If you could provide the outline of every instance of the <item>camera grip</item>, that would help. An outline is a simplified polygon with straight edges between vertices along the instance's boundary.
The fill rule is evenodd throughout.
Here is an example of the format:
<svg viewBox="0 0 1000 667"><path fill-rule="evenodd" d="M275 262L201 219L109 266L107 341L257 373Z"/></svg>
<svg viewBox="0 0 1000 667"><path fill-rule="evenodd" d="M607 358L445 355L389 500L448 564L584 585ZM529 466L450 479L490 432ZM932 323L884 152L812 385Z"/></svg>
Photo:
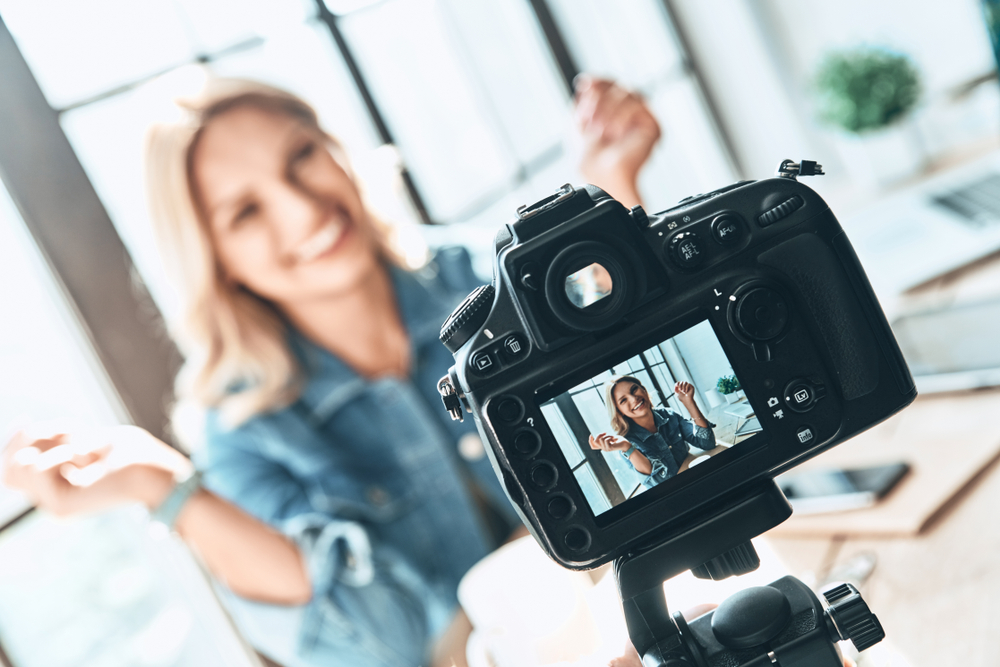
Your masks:
<svg viewBox="0 0 1000 667"><path fill-rule="evenodd" d="M786 275L796 287L813 318L824 343L831 356L836 379L845 400L854 400L870 394L877 388L879 381L879 348L867 319L857 300L866 296L856 294L842 264L826 243L813 234L803 234L783 242L759 255L759 262Z"/></svg>

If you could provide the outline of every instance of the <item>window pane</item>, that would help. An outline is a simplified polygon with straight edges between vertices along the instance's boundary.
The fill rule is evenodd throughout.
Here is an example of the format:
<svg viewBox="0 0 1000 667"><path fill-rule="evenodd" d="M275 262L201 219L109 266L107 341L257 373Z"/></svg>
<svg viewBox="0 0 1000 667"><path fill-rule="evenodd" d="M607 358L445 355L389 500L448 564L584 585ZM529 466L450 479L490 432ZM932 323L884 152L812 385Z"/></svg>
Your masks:
<svg viewBox="0 0 1000 667"><path fill-rule="evenodd" d="M288 90L300 96L317 109L324 128L344 143L353 158L361 157L379 145L379 140L358 92L340 55L333 43L328 30L324 25L310 23L291 27L269 37L262 47L223 58L211 64L212 71L220 76L232 76L262 81Z"/></svg>
<svg viewBox="0 0 1000 667"><path fill-rule="evenodd" d="M167 0L106 0L82 2L77 0L0 0L0 12L51 105L58 108L183 63L196 55L188 31L174 3Z"/></svg>
<svg viewBox="0 0 1000 667"><path fill-rule="evenodd" d="M455 38L442 4L433 0L391 0L342 18L343 27L404 158L427 204L432 218L441 221L453 219L505 188L515 175L517 167L513 156L485 114L490 102L473 83L475 76L466 58L456 49Z"/></svg>
<svg viewBox="0 0 1000 667"><path fill-rule="evenodd" d="M21 422L62 418L87 423L113 423L124 417L124 409L118 406L81 333L60 303L62 296L51 279L47 267L33 243L5 189L0 182L0 312L4 313L4 325L0 330L0 423L0 447L10 435L9 431ZM0 486L0 525L26 509L28 504L21 496Z"/></svg>
<svg viewBox="0 0 1000 667"><path fill-rule="evenodd" d="M103 515L70 521L56 521L36 512L0 533L0 623L0 639L16 667L180 667L247 667L258 664L247 653L214 599L203 575L184 548L170 539L155 540L147 535L145 511L130 508Z"/></svg>
<svg viewBox="0 0 1000 667"><path fill-rule="evenodd" d="M644 476L636 472L628 460L618 452L604 452L603 456L624 494L627 498L634 488L641 483Z"/></svg>
<svg viewBox="0 0 1000 667"><path fill-rule="evenodd" d="M602 513L611 508L611 506L602 490L593 473L589 464L575 470L575 477L590 507L595 515Z"/></svg>
<svg viewBox="0 0 1000 667"><path fill-rule="evenodd" d="M681 70L682 56L667 22L667 16L659 0L548 0L569 47L582 71L615 78L628 87L645 88L657 79Z"/></svg>
<svg viewBox="0 0 1000 667"><path fill-rule="evenodd" d="M542 413L552 432L568 464L571 468L577 465L585 458L577 441L573 436L560 411L554 404L550 403L541 406Z"/></svg>
<svg viewBox="0 0 1000 667"><path fill-rule="evenodd" d="M498 130L510 145L517 159L523 163L530 162L562 142L567 131L570 102L564 83L557 70L534 15L525 0L448 0L447 7L454 18L456 48L468 54L476 70L472 81L483 89L491 107L489 112L499 124ZM539 197L558 187L559 183L547 185Z"/></svg>
<svg viewBox="0 0 1000 667"><path fill-rule="evenodd" d="M301 24L316 14L316 5L310 0L189 0L174 0L185 19L192 36L200 51L210 53L218 51L254 37L267 37L294 24Z"/></svg>

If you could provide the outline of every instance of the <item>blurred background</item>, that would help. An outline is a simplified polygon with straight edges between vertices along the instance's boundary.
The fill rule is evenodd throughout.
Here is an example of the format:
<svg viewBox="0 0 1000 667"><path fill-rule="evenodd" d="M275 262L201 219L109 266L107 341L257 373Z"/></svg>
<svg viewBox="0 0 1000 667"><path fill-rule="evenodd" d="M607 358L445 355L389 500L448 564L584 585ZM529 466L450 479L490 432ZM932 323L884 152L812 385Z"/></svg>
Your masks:
<svg viewBox="0 0 1000 667"><path fill-rule="evenodd" d="M487 276L491 235L522 204L531 203L568 181L578 182L572 115L573 77L582 72L610 77L646 96L665 133L640 181L647 210L664 210L681 198L743 179L770 177L781 158L818 160L828 175L810 180L849 229L859 228L859 250L885 302L930 275L896 280L905 267L932 263L934 249L903 248L892 260L877 257L879 207L957 172L988 175L978 166L1000 148L1000 95L989 29L992 3L969 0L803 2L799 0L69 0L0 0L0 422L66 417L89 423L132 422L164 436L171 383L178 359L159 318L175 304L153 244L143 191L142 146L146 126L177 113L171 100L195 92L208 73L259 79L289 89L316 105L324 125L347 146L379 210L431 244L466 243ZM256 665L219 608L201 571L182 547L145 536L143 514L126 511L65 523L31 513L21 497L0 491L0 664L27 667L55 665ZM864 85L873 71L889 84Z"/></svg>

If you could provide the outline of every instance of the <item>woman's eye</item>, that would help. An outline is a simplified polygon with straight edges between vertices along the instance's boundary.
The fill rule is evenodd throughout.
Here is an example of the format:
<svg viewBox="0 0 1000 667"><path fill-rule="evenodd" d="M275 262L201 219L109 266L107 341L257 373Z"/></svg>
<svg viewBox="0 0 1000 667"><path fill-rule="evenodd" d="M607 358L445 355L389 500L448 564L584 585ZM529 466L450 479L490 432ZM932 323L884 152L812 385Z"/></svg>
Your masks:
<svg viewBox="0 0 1000 667"><path fill-rule="evenodd" d="M292 163L297 164L306 161L316 153L316 146L315 142L309 142L295 151L292 156Z"/></svg>
<svg viewBox="0 0 1000 667"><path fill-rule="evenodd" d="M247 203L239 209L232 219L231 226L236 227L253 218L258 213L259 209L258 205L255 203Z"/></svg>

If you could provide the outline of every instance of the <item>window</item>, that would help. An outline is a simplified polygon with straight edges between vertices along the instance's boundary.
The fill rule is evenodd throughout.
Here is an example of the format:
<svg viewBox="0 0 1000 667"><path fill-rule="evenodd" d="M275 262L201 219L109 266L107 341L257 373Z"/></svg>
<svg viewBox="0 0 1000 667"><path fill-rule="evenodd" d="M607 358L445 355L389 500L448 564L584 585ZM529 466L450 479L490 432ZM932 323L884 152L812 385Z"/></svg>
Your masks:
<svg viewBox="0 0 1000 667"><path fill-rule="evenodd" d="M67 0L0 0L0 38L9 30L159 309L169 315L177 305L155 250L144 199L140 153L148 124L175 113L170 99L193 92L206 73L262 79L288 89L315 104L325 127L345 143L376 200L391 218L427 219L443 224L426 228L432 242L467 242L487 253L494 228L511 217L517 206L537 200L567 181L577 182L571 125L568 56L590 71L618 76L644 92L660 115L667 138L641 183L651 208L664 207L680 197L731 180L731 169L659 0L571 2L534 0L237 0L93 0L84 4ZM16 601L0 608L0 641L17 667L39 664L110 665L150 664L233 665L249 661L187 553L171 542L167 547L150 542L135 511L122 511L77 522L54 522L35 512L0 531L0 599ZM74 318L59 307L61 296L7 198L0 200L0 305L24 326L6 327L0 353L0 372L5 379L0 424L19 412L35 417L72 416L103 423L127 419L125 411ZM624 461L610 461L598 470L582 449L571 459L584 489L635 476ZM0 525L24 510L23 500L0 490ZM557 32L543 26L538 7L551 9ZM396 195L396 155L409 188ZM42 588L33 571L60 572ZM59 635L38 631L59 618ZM649 363L654 373L667 372L661 359ZM579 400L603 401L593 388ZM0 57L0 71L14 66Z"/></svg>
<svg viewBox="0 0 1000 667"><path fill-rule="evenodd" d="M0 646L15 667L59 665L87 666L178 665L235 667L255 664L213 597L209 585L188 552L172 540L155 540L147 534L145 510L129 507L110 514L63 523L35 511L10 523L29 508L22 495L0 486ZM0 311L6 316L0 339L0 429L22 420L62 419L79 423L106 424L124 420L125 413L65 304L62 294L29 236L5 188L0 183Z"/></svg>

